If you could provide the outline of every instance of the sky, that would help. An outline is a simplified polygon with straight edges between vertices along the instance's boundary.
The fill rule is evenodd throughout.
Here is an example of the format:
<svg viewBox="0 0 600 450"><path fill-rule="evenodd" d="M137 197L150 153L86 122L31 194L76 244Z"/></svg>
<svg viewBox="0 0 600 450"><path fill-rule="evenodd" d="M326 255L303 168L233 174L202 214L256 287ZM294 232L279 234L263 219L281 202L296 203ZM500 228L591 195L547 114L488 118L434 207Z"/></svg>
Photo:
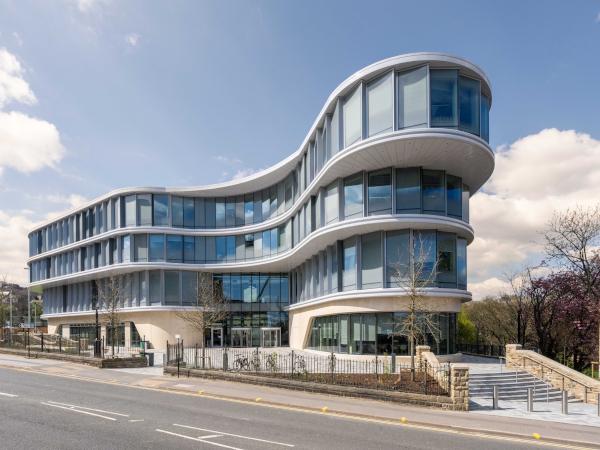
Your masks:
<svg viewBox="0 0 600 450"><path fill-rule="evenodd" d="M350 74L376 61L407 52L440 51L463 57L482 67L492 82L493 102L490 118L490 144L496 153L496 169L490 181L471 200L471 221L477 237L469 247L469 288L477 299L507 290L505 276L541 259L541 233L554 211L594 204L600 197L600 1L408 1L272 1L228 0L203 1L101 0L0 0L0 273L19 283L26 281L27 232L36 223L119 187L201 185L242 177L274 164L297 150L329 94Z"/></svg>

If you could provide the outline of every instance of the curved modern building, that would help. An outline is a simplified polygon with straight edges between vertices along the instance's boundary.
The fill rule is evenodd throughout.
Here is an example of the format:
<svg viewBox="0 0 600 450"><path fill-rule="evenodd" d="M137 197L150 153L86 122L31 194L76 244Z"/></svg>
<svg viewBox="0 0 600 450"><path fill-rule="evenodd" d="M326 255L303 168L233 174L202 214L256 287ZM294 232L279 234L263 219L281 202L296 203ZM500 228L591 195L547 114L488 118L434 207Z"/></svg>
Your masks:
<svg viewBox="0 0 600 450"><path fill-rule="evenodd" d="M198 273L209 272L229 302L230 315L223 323L215 324L205 339L212 346L286 346L359 354L390 353L407 354L407 341L394 333L407 311L406 287L395 274L400 264L409 267L418 243L425 263L437 270L421 290L440 327L439 337L428 336L437 353L454 353L457 311L472 296L467 289L467 246L475 237L469 222L469 200L492 174L495 156L488 144L491 85L482 70L464 59L437 53L417 53L393 57L373 64L348 77L330 95L297 151L271 168L246 178L214 185L181 188L137 187L115 190L34 229L30 234L30 285L43 288L44 312L50 331L72 336L93 332L96 281L117 275L124 281L122 339L126 345L144 335L154 347L161 348L178 333L190 345L200 339L178 317L176 312L195 303Z"/></svg>

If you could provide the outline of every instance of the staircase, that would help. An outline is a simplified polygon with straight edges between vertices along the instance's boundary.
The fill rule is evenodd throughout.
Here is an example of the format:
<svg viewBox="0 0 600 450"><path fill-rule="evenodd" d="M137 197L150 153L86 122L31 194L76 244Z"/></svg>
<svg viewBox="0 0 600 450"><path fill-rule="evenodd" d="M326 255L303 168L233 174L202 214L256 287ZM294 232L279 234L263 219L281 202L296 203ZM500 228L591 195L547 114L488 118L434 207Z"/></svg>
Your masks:
<svg viewBox="0 0 600 450"><path fill-rule="evenodd" d="M487 372L471 373L469 377L469 394L470 398L493 398L493 386L497 385L499 389L499 400L522 401L526 401L528 388L534 389L534 401L560 401L562 397L561 390L556 388L524 371L517 371ZM569 396L569 402L576 402L578 401L575 397Z"/></svg>

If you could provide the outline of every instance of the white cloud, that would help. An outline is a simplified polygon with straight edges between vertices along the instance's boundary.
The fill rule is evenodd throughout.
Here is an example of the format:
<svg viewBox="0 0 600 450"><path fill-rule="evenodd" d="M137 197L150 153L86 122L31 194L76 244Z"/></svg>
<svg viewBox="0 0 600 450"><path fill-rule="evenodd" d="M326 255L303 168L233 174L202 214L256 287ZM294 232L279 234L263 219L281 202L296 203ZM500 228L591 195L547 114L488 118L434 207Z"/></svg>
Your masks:
<svg viewBox="0 0 600 450"><path fill-rule="evenodd" d="M109 0L69 0L75 4L80 13L90 13L101 5L108 3Z"/></svg>
<svg viewBox="0 0 600 450"><path fill-rule="evenodd" d="M7 276L8 281L20 283L25 283L27 279L26 263L28 247L28 241L27 234L33 223L27 216L20 214L8 214L0 209L0 237L0 256L0 277Z"/></svg>
<svg viewBox="0 0 600 450"><path fill-rule="evenodd" d="M128 46L132 47L136 47L138 44L140 39L140 35L136 33L130 33L125 36L125 42Z"/></svg>
<svg viewBox="0 0 600 450"><path fill-rule="evenodd" d="M0 167L10 167L22 172L27 173L39 170L46 166L53 167L64 157L65 150L61 142L59 133L54 125L46 121L28 116L19 112L0 112Z"/></svg>
<svg viewBox="0 0 600 450"><path fill-rule="evenodd" d="M260 171L261 169L246 168L244 169L238 169L235 174L231 177L232 180L236 180L244 178L249 176Z"/></svg>
<svg viewBox="0 0 600 450"><path fill-rule="evenodd" d="M18 59L5 48L0 48L0 109L10 102L14 101L30 105L36 103L37 99L28 84L23 78L24 71Z"/></svg>
<svg viewBox="0 0 600 450"><path fill-rule="evenodd" d="M217 156L212 157L217 161L224 164L241 164L243 163L241 159L237 158L228 157L226 156L219 155Z"/></svg>
<svg viewBox="0 0 600 450"><path fill-rule="evenodd" d="M12 33L13 37L15 41L19 47L23 46L23 40L18 32L16 32L16 31Z"/></svg>
<svg viewBox="0 0 600 450"><path fill-rule="evenodd" d="M537 263L542 256L543 243L539 233L544 230L554 211L579 205L583 206L595 204L600 200L600 141L593 139L590 135L570 130L545 129L537 133L518 140L510 145L497 149L495 172L482 191L473 197L470 204L471 221L476 233L475 241L469 248L469 287L474 293L475 298L491 294L494 289L502 290L502 273L511 272L527 263Z"/></svg>

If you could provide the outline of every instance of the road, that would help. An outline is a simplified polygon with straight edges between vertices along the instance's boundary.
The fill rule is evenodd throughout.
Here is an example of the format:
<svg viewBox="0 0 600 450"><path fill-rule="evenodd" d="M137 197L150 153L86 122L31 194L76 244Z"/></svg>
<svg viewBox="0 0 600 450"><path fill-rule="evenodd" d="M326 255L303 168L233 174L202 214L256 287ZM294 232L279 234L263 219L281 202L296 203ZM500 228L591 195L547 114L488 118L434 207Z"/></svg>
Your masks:
<svg viewBox="0 0 600 450"><path fill-rule="evenodd" d="M449 431L439 431L396 424L390 424L298 411L243 402L229 401L71 379L4 368L0 368L0 448L13 449L142 449L197 448L204 449L329 449L484 449L524 449L539 448L540 444L525 442L508 438L490 438Z"/></svg>

